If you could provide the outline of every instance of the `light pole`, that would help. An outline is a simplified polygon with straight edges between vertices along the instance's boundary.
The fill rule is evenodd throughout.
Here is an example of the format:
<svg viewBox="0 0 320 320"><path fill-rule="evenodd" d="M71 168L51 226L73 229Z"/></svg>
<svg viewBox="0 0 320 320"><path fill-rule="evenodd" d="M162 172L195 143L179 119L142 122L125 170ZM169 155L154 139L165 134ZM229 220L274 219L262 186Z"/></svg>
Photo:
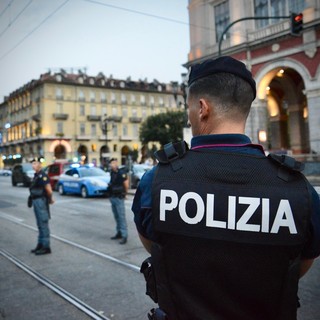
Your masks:
<svg viewBox="0 0 320 320"><path fill-rule="evenodd" d="M105 113L104 117L101 122L101 130L105 137L105 152L104 154L101 149L101 153L101 159L103 163L103 167L106 172L108 168L109 155L110 157L108 146L108 140L107 136L108 132L108 123L110 120Z"/></svg>

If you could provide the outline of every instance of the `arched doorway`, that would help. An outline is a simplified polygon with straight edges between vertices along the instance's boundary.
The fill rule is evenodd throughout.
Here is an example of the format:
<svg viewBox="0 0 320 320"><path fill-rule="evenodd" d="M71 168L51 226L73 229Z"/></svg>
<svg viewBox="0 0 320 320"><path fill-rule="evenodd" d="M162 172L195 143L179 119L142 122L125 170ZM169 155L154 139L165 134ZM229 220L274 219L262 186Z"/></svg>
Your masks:
<svg viewBox="0 0 320 320"><path fill-rule="evenodd" d="M128 161L128 157L130 153L130 148L126 145L121 148L121 163L122 165L126 165Z"/></svg>
<svg viewBox="0 0 320 320"><path fill-rule="evenodd" d="M299 74L294 70L290 68L281 68L272 79L267 88L267 103L269 124L267 133L269 149L274 150L290 150L295 154L306 153L310 153L309 140L308 111L306 98L304 94L304 85L303 80Z"/></svg>
<svg viewBox="0 0 320 320"><path fill-rule="evenodd" d="M110 157L110 150L108 146L106 145L105 145L101 147L100 152L100 159L101 167L104 168L105 171L107 171L108 167L109 164L108 164Z"/></svg>
<svg viewBox="0 0 320 320"><path fill-rule="evenodd" d="M67 155L66 148L61 144L57 145L54 149L54 155L55 159L66 159L66 153Z"/></svg>
<svg viewBox="0 0 320 320"><path fill-rule="evenodd" d="M86 146L84 145L80 145L77 151L78 153L81 164L85 164L88 163L88 150Z"/></svg>

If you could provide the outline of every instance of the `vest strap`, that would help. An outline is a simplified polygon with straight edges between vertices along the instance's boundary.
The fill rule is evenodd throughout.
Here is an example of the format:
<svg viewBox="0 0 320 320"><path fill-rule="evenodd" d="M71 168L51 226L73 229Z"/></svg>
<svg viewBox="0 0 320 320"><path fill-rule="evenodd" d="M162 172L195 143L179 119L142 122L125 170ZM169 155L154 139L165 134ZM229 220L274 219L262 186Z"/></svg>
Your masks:
<svg viewBox="0 0 320 320"><path fill-rule="evenodd" d="M182 168L182 163L180 160L186 153L189 149L187 143L184 141L179 141L181 142L173 143L171 142L165 145L163 149L158 151L154 154L159 163L166 164L170 163L171 166L174 171L177 171Z"/></svg>

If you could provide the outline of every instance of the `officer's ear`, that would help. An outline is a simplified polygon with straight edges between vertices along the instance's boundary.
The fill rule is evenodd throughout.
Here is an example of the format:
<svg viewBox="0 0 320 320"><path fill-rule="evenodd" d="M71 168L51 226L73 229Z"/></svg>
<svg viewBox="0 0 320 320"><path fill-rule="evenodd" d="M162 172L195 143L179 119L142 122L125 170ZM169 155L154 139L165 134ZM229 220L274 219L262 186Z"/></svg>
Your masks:
<svg viewBox="0 0 320 320"><path fill-rule="evenodd" d="M199 116L200 120L203 120L209 117L210 109L210 108L207 101L205 100L207 99L201 98L199 101L200 108L199 111Z"/></svg>

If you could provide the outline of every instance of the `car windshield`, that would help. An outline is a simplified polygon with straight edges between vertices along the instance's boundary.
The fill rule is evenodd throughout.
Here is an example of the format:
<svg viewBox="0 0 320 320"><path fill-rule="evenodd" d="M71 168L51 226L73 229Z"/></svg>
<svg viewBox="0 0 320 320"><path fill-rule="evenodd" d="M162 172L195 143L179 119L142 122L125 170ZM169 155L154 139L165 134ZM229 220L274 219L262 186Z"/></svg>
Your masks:
<svg viewBox="0 0 320 320"><path fill-rule="evenodd" d="M108 177L108 174L102 170L101 169L92 167L93 168L83 168L79 170L78 170L81 177L90 177L97 176Z"/></svg>

